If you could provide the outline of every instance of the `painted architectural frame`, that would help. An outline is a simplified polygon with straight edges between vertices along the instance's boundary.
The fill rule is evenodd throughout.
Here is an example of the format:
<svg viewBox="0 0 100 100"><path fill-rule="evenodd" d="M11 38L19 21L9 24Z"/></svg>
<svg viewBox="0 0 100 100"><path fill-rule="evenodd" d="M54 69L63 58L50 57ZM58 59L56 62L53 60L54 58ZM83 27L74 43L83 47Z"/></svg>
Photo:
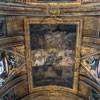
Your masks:
<svg viewBox="0 0 100 100"><path fill-rule="evenodd" d="M35 18L25 18L25 38L26 54L26 61L28 73L29 90L29 92L32 92L39 89L39 90L42 89L40 90L44 89L49 90L54 89L54 90L58 89L62 89L70 91L75 93L77 92L78 84L78 74L79 70L80 56L81 42L82 26L82 22L83 22L81 18L74 18L76 19L70 18L49 18L51 17L46 18L42 17L41 18L37 18L33 17ZM77 25L76 38L75 54L74 61L75 61L74 68L74 73L73 77L74 75L73 82L73 88L66 87L60 86L55 85L57 84L51 85L53 84L49 85L45 86L46 85L39 87L37 87L33 85L33 81L32 64L33 61L32 60L31 43L30 40L31 42L30 37L31 37L30 34L30 25L45 25L43 24L48 25L60 25L58 24L62 25L60 24L67 25Z"/></svg>

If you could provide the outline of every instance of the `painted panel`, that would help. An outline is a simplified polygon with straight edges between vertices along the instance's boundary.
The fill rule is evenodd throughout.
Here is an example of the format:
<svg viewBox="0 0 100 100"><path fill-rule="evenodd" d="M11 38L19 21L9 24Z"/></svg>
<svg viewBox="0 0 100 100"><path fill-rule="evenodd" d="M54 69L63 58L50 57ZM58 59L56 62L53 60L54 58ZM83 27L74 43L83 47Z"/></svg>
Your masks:
<svg viewBox="0 0 100 100"><path fill-rule="evenodd" d="M6 35L6 17L4 16L0 16L0 37Z"/></svg>
<svg viewBox="0 0 100 100"><path fill-rule="evenodd" d="M75 24L58 24L54 25L42 24L31 24L30 27L30 39L32 58L32 62L33 86L37 86L54 85L63 86L71 88L73 88L74 71L75 61L75 53L76 41L76 37L77 25Z"/></svg>

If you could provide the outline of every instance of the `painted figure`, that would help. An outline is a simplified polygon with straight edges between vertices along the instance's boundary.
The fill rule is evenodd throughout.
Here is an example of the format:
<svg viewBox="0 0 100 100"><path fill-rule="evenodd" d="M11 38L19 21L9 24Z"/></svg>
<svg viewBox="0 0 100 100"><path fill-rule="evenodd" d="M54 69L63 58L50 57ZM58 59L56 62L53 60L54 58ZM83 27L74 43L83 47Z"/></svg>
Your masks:
<svg viewBox="0 0 100 100"><path fill-rule="evenodd" d="M5 78L8 76L9 70L8 64L5 52L3 52L2 54L1 52L1 56L0 67L0 86L1 88L4 82L5 82Z"/></svg>
<svg viewBox="0 0 100 100"><path fill-rule="evenodd" d="M2 74L4 70L4 67L2 59L0 62L0 74Z"/></svg>
<svg viewBox="0 0 100 100"><path fill-rule="evenodd" d="M51 51L46 59L44 66L45 65L51 65L58 64L62 59L62 57L57 55L58 54L54 51Z"/></svg>
<svg viewBox="0 0 100 100"><path fill-rule="evenodd" d="M98 78L100 78L100 59L95 59L95 56L90 56L89 58L85 59L85 65L86 63L88 67L92 73L93 74Z"/></svg>
<svg viewBox="0 0 100 100"><path fill-rule="evenodd" d="M33 66L40 66L44 65L45 57L44 59L45 56L41 53L44 51L40 50L38 50L34 52L34 56L35 62Z"/></svg>
<svg viewBox="0 0 100 100"><path fill-rule="evenodd" d="M5 81L2 76L5 76L3 75L4 71L4 67L2 59L0 62L0 87L2 87L2 86Z"/></svg>
<svg viewBox="0 0 100 100"><path fill-rule="evenodd" d="M18 61L17 61L13 55L11 55L10 57L9 55L9 59L8 62L10 66L11 64L11 69L18 67L17 66Z"/></svg>
<svg viewBox="0 0 100 100"><path fill-rule="evenodd" d="M98 78L100 78L100 58L99 60L97 70Z"/></svg>

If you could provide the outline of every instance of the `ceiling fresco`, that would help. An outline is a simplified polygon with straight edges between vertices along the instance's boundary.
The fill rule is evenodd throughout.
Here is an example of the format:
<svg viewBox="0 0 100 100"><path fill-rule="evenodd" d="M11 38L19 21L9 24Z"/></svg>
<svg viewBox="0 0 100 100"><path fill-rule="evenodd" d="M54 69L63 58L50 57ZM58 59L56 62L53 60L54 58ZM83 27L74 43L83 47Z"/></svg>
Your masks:
<svg viewBox="0 0 100 100"><path fill-rule="evenodd" d="M31 37L30 35L31 45L32 58L33 76L33 82L34 86L56 85L65 86L71 88L73 88L74 69L75 64L74 60L75 56L75 51L76 35L77 25L74 24L70 25L63 24L53 25L37 24L39 25L30 25L30 31Z"/></svg>
<svg viewBox="0 0 100 100"><path fill-rule="evenodd" d="M98 0L0 0L0 59L0 100L33 100L33 98L36 100L94 100L100 100L100 14L99 16L100 9Z"/></svg>

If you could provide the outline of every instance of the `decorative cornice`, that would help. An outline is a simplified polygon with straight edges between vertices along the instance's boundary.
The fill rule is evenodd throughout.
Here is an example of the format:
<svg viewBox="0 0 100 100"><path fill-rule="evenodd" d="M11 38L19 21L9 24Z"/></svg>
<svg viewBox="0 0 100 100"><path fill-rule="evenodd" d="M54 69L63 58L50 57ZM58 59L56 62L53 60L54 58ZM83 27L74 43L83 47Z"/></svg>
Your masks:
<svg viewBox="0 0 100 100"><path fill-rule="evenodd" d="M91 11L87 10L83 11L79 9L79 11L76 10L76 11L68 9L63 8L65 9L60 9L58 12L57 9L51 9L48 11L47 12L45 8L43 9L34 9L30 11L20 11L22 10L17 11L13 9L11 10L13 11L9 10L1 10L0 13L2 15L14 15L27 16L50 16L50 15L55 13L57 17L58 16L78 16L91 15L100 15L100 10L99 9L94 11L90 10ZM52 11L52 10L56 10L57 11ZM58 13L59 12L61 13Z"/></svg>
<svg viewBox="0 0 100 100"><path fill-rule="evenodd" d="M32 1L28 0L0 0L0 2L5 3L9 3L22 4L29 4L40 3L39 1L33 0L34 1L30 0ZM91 3L100 2L99 0L76 0L76 2L80 1L82 3ZM41 0L41 3L45 3L47 2L45 2ZM72 2L67 2L66 0L66 3L70 4L68 3L74 3ZM52 1L49 2L49 0L47 3L52 3ZM56 1L55 5L57 2L57 0ZM61 1L61 3L62 3L62 2Z"/></svg>
<svg viewBox="0 0 100 100"><path fill-rule="evenodd" d="M91 3L100 2L100 0L82 0L82 3Z"/></svg>
<svg viewBox="0 0 100 100"><path fill-rule="evenodd" d="M8 37L0 38L0 48L5 48L14 46L23 45L24 43L24 37L22 36L16 36L12 37Z"/></svg>
<svg viewBox="0 0 100 100"><path fill-rule="evenodd" d="M28 76L25 75L21 76L13 80L7 84L3 87L2 88L0 91L0 97L3 97L7 92L8 91L12 88L14 88L14 87L22 82L27 82L27 77Z"/></svg>
<svg viewBox="0 0 100 100"><path fill-rule="evenodd" d="M79 80L79 84L81 84L85 85L94 90L100 95L100 85L97 85L99 84L93 81L95 80L92 80L85 76L81 75L79 77L80 82Z"/></svg>
<svg viewBox="0 0 100 100"><path fill-rule="evenodd" d="M53 3L51 4L48 3L48 5L43 6L40 4L41 5L36 5L22 4L2 3L0 5L0 14L7 15L16 15L31 16L48 16L52 14L56 14L57 17L57 15L60 16L58 15L63 16L72 16L70 15L74 16L78 16L91 15L100 15L100 4L99 2L97 3L90 3L92 4L88 3L88 4L75 5L69 6L71 5L65 6L61 6L57 4L55 6Z"/></svg>
<svg viewBox="0 0 100 100"><path fill-rule="evenodd" d="M87 37L83 37L83 46L91 47L96 48L98 48L99 50L100 46L100 38L95 38Z"/></svg>

